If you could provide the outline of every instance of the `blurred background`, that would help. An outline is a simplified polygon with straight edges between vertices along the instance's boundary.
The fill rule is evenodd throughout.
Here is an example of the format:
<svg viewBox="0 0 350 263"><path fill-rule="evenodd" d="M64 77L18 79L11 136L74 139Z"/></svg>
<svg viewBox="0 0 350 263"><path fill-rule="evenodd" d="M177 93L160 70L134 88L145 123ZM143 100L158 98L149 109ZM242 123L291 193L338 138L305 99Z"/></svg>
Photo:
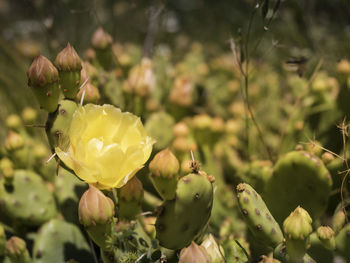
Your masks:
<svg viewBox="0 0 350 263"><path fill-rule="evenodd" d="M180 60L189 49L191 43L200 43L207 60L219 53L230 52L229 38L238 39L246 33L251 21L249 40L252 49L258 41L257 48L252 56L256 59L262 59L274 67L277 72L281 70L281 66L288 58L305 57L311 66L322 58L324 62L323 66L331 74L335 69L335 63L342 58L349 58L350 20L350 2L346 0L268 1L269 7L265 16L256 15L252 21L250 19L256 0L223 0L219 1L199 0L150 1L144 0L125 1L99 0L0 0L0 120L2 124L9 113L19 113L26 105L37 106L36 102L26 84L26 70L29 64L37 54L41 53L53 60L58 52L69 42L75 47L81 57L84 57L84 51L90 46L92 33L100 26L112 35L115 43L136 45L140 54L146 52L151 53L160 48L171 51L173 61ZM274 7L279 4L278 10L273 12ZM305 74L311 74L306 66ZM255 12L260 12L265 8L260 8ZM273 13L273 19L269 20Z"/></svg>

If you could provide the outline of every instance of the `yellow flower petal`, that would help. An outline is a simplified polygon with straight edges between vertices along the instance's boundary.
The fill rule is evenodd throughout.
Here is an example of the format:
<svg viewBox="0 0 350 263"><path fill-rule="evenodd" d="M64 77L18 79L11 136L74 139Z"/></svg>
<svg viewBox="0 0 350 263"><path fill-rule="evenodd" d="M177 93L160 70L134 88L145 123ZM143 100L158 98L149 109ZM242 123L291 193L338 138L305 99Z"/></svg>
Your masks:
<svg viewBox="0 0 350 263"><path fill-rule="evenodd" d="M56 146L55 151L60 160L63 161L64 164L69 168L73 170L74 166L74 163L71 157L68 152L66 152L62 151L58 146L57 148Z"/></svg>
<svg viewBox="0 0 350 263"><path fill-rule="evenodd" d="M75 171L76 175L83 180L96 186L101 189L107 189L115 187L119 188L126 184L144 164L148 159L151 153L154 141L148 137L142 124L140 118L130 113L123 113L117 108L111 105L98 106L98 105L89 104L84 106L80 106L73 116L69 133L70 143L69 149L65 152L58 148L55 150L59 157L68 167Z"/></svg>

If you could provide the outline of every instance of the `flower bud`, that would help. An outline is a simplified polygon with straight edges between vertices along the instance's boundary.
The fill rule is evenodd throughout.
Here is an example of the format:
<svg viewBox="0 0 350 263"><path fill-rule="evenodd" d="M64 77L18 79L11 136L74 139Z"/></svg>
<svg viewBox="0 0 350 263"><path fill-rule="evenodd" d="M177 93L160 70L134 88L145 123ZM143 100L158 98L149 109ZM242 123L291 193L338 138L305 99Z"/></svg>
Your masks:
<svg viewBox="0 0 350 263"><path fill-rule="evenodd" d="M22 262L24 263L31 262L31 260L24 240L18 237L14 236L12 236L6 243L6 254L11 260L11 262Z"/></svg>
<svg viewBox="0 0 350 263"><path fill-rule="evenodd" d="M14 166L13 162L6 158L2 158L0 161L0 173L5 179L5 183L11 183L13 179L14 171Z"/></svg>
<svg viewBox="0 0 350 263"><path fill-rule="evenodd" d="M346 59L342 59L337 65L337 71L339 74L350 75L350 62Z"/></svg>
<svg viewBox="0 0 350 263"><path fill-rule="evenodd" d="M316 141L312 141L312 142L307 143L305 148L307 149L305 150L319 157L321 156L323 150L322 150L320 142Z"/></svg>
<svg viewBox="0 0 350 263"><path fill-rule="evenodd" d="M173 128L173 132L175 136L180 137L184 137L188 135L189 134L189 130L187 125L183 122L178 122Z"/></svg>
<svg viewBox="0 0 350 263"><path fill-rule="evenodd" d="M80 73L82 66L82 64L79 56L76 52L74 48L68 43L66 47L58 54L55 60L55 64L59 71L60 82L63 93L66 98L74 99L78 92L80 80Z"/></svg>
<svg viewBox="0 0 350 263"><path fill-rule="evenodd" d="M176 153L182 154L187 153L189 153L192 149L192 151L196 151L197 147L197 145L193 140L192 138L181 137L177 137L173 142L172 146Z"/></svg>
<svg viewBox="0 0 350 263"><path fill-rule="evenodd" d="M164 200L171 200L175 198L176 189L177 183L177 175L179 171L179 162L173 153L169 149L165 149L155 155L149 166L150 172L150 178L154 186L158 192Z"/></svg>
<svg viewBox="0 0 350 263"><path fill-rule="evenodd" d="M111 69L114 64L114 55L112 51L112 44L113 40L112 37L101 28L100 28L93 34L92 41L92 45L95 50L98 63L105 69Z"/></svg>
<svg viewBox="0 0 350 263"><path fill-rule="evenodd" d="M334 155L328 152L324 152L326 153L323 153L321 157L323 162L326 164L328 164L332 162L335 158L336 157L332 156Z"/></svg>
<svg viewBox="0 0 350 263"><path fill-rule="evenodd" d="M209 256L211 260L211 263L223 263L225 262L224 255L224 251L222 247L218 245L215 239L212 234L208 234L210 235L202 242L201 247L204 247Z"/></svg>
<svg viewBox="0 0 350 263"><path fill-rule="evenodd" d="M118 217L122 219L133 220L141 211L141 202L143 198L143 187L141 181L135 176L127 182L124 186L118 189Z"/></svg>
<svg viewBox="0 0 350 263"><path fill-rule="evenodd" d="M50 151L49 150L43 143L37 143L39 144L35 144L33 150L33 155L35 159L40 161L48 156L49 156Z"/></svg>
<svg viewBox="0 0 350 263"><path fill-rule="evenodd" d="M142 97L147 97L155 88L156 80L155 75L152 68L152 62L151 60L147 58L143 58L140 64L135 66L131 69L129 74L128 79L125 83L123 89L128 92L133 92L139 96Z"/></svg>
<svg viewBox="0 0 350 263"><path fill-rule="evenodd" d="M197 245L195 242L192 242L190 246L186 248L183 248L180 253L179 263L211 263L210 257L209 256L205 249L205 248L202 247Z"/></svg>
<svg viewBox="0 0 350 263"><path fill-rule="evenodd" d="M237 134L241 128L241 125L239 120L234 119L230 119L226 122L225 127L226 133L231 134Z"/></svg>
<svg viewBox="0 0 350 263"><path fill-rule="evenodd" d="M176 78L173 86L171 89L169 97L169 101L174 104L184 107L188 107L192 105L193 101L193 84L191 80L187 77L186 76L182 76L177 78Z"/></svg>
<svg viewBox="0 0 350 263"><path fill-rule="evenodd" d="M84 58L89 61L91 62L92 61L96 58L96 53L94 49L92 48L88 48L84 53Z"/></svg>
<svg viewBox="0 0 350 263"><path fill-rule="evenodd" d="M343 210L338 210L333 216L332 221L332 225L335 232L337 233L342 229L346 222L346 216Z"/></svg>
<svg viewBox="0 0 350 263"><path fill-rule="evenodd" d="M299 206L284 220L283 224L283 228L285 233L286 241L286 246L287 252L292 262L299 262L304 256L306 252L308 244L308 237L312 231L312 220L308 212Z"/></svg>
<svg viewBox="0 0 350 263"><path fill-rule="evenodd" d="M90 82L97 78L98 76L98 72L96 68L91 64L88 62L86 61L82 63L81 75L80 82L80 86L85 82L88 77L89 77L88 83L89 82Z"/></svg>
<svg viewBox="0 0 350 263"><path fill-rule="evenodd" d="M312 220L308 212L299 206L284 220L283 224L283 228L286 235L291 239L305 239L311 234L312 230Z"/></svg>
<svg viewBox="0 0 350 263"><path fill-rule="evenodd" d="M181 173L184 175L192 172L191 165L192 167L192 160L188 159L186 159L182 161L181 164Z"/></svg>
<svg viewBox="0 0 350 263"><path fill-rule="evenodd" d="M32 89L41 107L49 112L54 112L57 108L60 91L58 82L59 78L58 72L54 65L45 57L39 54L34 60L30 67L27 69L28 84Z"/></svg>
<svg viewBox="0 0 350 263"><path fill-rule="evenodd" d="M152 176L164 177L168 177L171 178L178 173L179 169L179 163L176 157L168 148L157 153L153 159L150 163L149 166Z"/></svg>
<svg viewBox="0 0 350 263"><path fill-rule="evenodd" d="M55 60L55 64L58 70L61 71L80 71L82 67L81 59L73 47L72 47L69 42L66 47L58 54Z"/></svg>
<svg viewBox="0 0 350 263"><path fill-rule="evenodd" d="M109 48L112 44L113 40L111 36L107 33L101 28L101 27L97 29L93 35L92 38L91 42L94 49L104 49Z"/></svg>
<svg viewBox="0 0 350 263"><path fill-rule="evenodd" d="M161 110L161 106L158 100L154 99L149 97L150 98L147 98L145 107L148 112L154 112L159 111Z"/></svg>
<svg viewBox="0 0 350 263"><path fill-rule="evenodd" d="M114 204L112 200L104 195L100 190L90 184L88 189L82 196L80 200L78 209L79 215L79 219L80 223L86 227L90 226L94 226L98 224L105 224L113 218L114 214Z"/></svg>
<svg viewBox="0 0 350 263"><path fill-rule="evenodd" d="M91 82L87 82L84 87L78 92L77 97L80 101L84 92L85 92L84 97L84 101L83 99L84 104L91 103L96 103L101 97L100 93L97 87L95 87Z"/></svg>
<svg viewBox="0 0 350 263"><path fill-rule="evenodd" d="M225 129L225 125L223 119L220 117L216 117L212 119L211 124L211 131L217 134L219 134L223 133Z"/></svg>
<svg viewBox="0 0 350 263"><path fill-rule="evenodd" d="M17 114L13 114L9 115L6 119L6 124L7 128L8 128L12 130L17 130L22 126L22 122L20 118Z"/></svg>
<svg viewBox="0 0 350 263"><path fill-rule="evenodd" d="M193 119L193 126L195 129L199 129L203 130L206 129L210 129L211 125L212 125L212 121L211 117L205 114L200 114L202 115L196 115Z"/></svg>
<svg viewBox="0 0 350 263"><path fill-rule="evenodd" d="M26 107L22 112L22 115L21 115L24 122L24 123L29 124L31 124L35 122L37 118L37 111L34 109L30 107Z"/></svg>
<svg viewBox="0 0 350 263"><path fill-rule="evenodd" d="M5 140L5 147L7 151L13 151L22 148L24 145L24 141L23 137L19 134L13 131L10 131L8 135Z"/></svg>
<svg viewBox="0 0 350 263"><path fill-rule="evenodd" d="M335 249L335 244L334 231L328 226L320 226L317 230L317 235L319 239L326 249L333 250Z"/></svg>
<svg viewBox="0 0 350 263"><path fill-rule="evenodd" d="M143 187L141 181L135 176L133 176L124 186L118 189L118 200L121 199L125 201L136 201L140 202L142 200L143 196Z"/></svg>

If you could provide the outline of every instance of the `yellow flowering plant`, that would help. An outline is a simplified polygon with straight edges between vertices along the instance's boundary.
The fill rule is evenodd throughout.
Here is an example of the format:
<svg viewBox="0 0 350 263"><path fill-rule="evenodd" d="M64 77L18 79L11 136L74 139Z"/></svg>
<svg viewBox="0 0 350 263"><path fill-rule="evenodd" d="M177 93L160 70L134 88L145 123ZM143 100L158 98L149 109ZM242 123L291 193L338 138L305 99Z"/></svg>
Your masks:
<svg viewBox="0 0 350 263"><path fill-rule="evenodd" d="M70 142L67 149L55 148L57 155L65 165L74 171L79 178L90 184L93 184L100 189L120 188L127 183L144 164L150 156L154 140L147 136L141 121L138 117L128 112L121 112L121 110L111 105L105 105L101 106L92 104L88 104L78 108L73 116L69 133L69 138Z"/></svg>

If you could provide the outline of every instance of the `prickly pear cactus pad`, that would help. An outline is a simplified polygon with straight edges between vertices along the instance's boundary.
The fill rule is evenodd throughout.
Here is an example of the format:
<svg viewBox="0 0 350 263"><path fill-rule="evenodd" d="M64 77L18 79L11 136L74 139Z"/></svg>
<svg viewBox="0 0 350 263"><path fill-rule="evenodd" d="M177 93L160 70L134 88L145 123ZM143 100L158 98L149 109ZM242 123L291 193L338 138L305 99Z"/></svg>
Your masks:
<svg viewBox="0 0 350 263"><path fill-rule="evenodd" d="M237 187L237 197L240 208L242 212L243 216L247 223L249 228L257 239L261 242L266 244L269 246L274 247L281 243L283 239L283 235L280 227L273 217L260 196L250 185L246 184L239 184Z"/></svg>
<svg viewBox="0 0 350 263"><path fill-rule="evenodd" d="M306 151L293 151L280 158L275 165L273 175L267 183L266 190L264 196L268 207L279 223L282 223L285 218L299 205L306 209L313 219L317 219L325 210L327 206L327 202L332 186L332 179L327 169L321 160L317 157Z"/></svg>
<svg viewBox="0 0 350 263"><path fill-rule="evenodd" d="M54 219L43 225L39 231L39 233L35 239L33 251L33 258L36 263L48 263L46 262L57 263L66 262L70 260L75 260L78 262L83 262L90 263L94 262L90 250L89 246L81 232L77 226L60 220Z"/></svg>
<svg viewBox="0 0 350 263"><path fill-rule="evenodd" d="M213 188L211 183L205 173L199 172L201 173L192 173L185 176L179 180L177 188L175 200L164 202L158 209L158 214L156 224L156 234L161 246L171 249L180 249L189 245L196 237L206 225L210 217L213 200Z"/></svg>
<svg viewBox="0 0 350 263"><path fill-rule="evenodd" d="M14 224L29 226L38 226L56 216L57 212L54 197L45 184L41 177L32 171L20 170L15 170L12 183L10 184L6 184L4 179L0 180L0 213L9 217Z"/></svg>

